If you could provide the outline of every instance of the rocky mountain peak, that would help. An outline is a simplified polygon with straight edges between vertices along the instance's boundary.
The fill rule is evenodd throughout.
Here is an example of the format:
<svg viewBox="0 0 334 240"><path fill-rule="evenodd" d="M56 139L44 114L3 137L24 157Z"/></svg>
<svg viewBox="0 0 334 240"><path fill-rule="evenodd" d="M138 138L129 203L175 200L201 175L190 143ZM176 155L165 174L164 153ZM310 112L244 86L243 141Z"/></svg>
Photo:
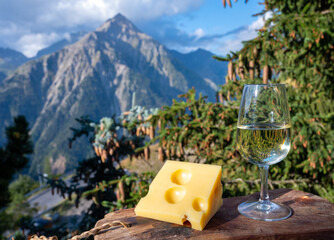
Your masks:
<svg viewBox="0 0 334 240"><path fill-rule="evenodd" d="M106 32L116 34L130 32L140 32L140 30L128 19L123 15L119 13L117 15L112 18L108 20L95 31L100 32Z"/></svg>
<svg viewBox="0 0 334 240"><path fill-rule="evenodd" d="M125 16L120 13L116 14L112 19L110 19L111 21L120 22L126 23L130 22Z"/></svg>

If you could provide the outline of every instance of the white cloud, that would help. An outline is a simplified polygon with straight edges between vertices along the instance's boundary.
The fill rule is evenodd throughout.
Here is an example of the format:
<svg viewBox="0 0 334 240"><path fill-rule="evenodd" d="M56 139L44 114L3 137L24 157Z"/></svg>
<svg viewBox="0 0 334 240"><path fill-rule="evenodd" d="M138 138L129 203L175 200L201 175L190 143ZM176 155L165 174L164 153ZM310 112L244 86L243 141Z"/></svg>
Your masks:
<svg viewBox="0 0 334 240"><path fill-rule="evenodd" d="M266 19L270 18L272 14L270 13L265 13L267 14L263 17L259 17L253 22L244 30L239 32L228 39L223 41L220 45L218 49L219 54L224 55L232 51L237 51L241 49L243 45L242 44L243 41L247 41L252 39L256 37L258 33L257 34L257 30L262 28L264 25Z"/></svg>
<svg viewBox="0 0 334 240"><path fill-rule="evenodd" d="M62 38L62 36L60 36L56 33L53 32L49 34L44 34L40 33L36 34L27 34L23 36L15 43L16 49L23 53L28 57L32 57L35 56L38 51L39 50L48 46L52 43Z"/></svg>
<svg viewBox="0 0 334 240"><path fill-rule="evenodd" d="M185 13L190 10L198 8L205 0L69 0L55 0L51 1L39 0L20 0L0 1L0 41L2 44L22 52L28 56L33 56L41 49L60 39L69 37L69 33L84 30L89 31L95 29L105 21L118 13L121 13L131 20L137 25L142 26L151 22L147 27L151 30L147 32L169 47L185 52L194 50L200 47L221 55L238 50L242 47L242 41L249 40L253 38L257 35L256 30L263 26L264 21L261 16L248 26L242 27L226 33L211 35L206 34L203 28L198 28L194 31L190 33L180 29L174 21L166 22L162 22L161 16L167 16ZM266 14L266 18L270 16Z"/></svg>
<svg viewBox="0 0 334 240"><path fill-rule="evenodd" d="M264 20L262 16L257 18L247 26L242 26L224 33L212 34L206 34L202 28L198 28L194 31L190 33L180 29L177 25L170 22L157 22L145 28L150 31L152 36L154 37L169 48L182 52L186 52L193 51L199 48L205 49L219 55L224 56L232 51L237 51L241 49L243 45L242 42L253 39L257 36L257 30L263 27L265 20L272 15L267 13Z"/></svg>
<svg viewBox="0 0 334 240"><path fill-rule="evenodd" d="M203 29L201 28L199 28L195 30L193 34L196 38L197 39L201 38L201 37L205 36L205 33Z"/></svg>
<svg viewBox="0 0 334 240"><path fill-rule="evenodd" d="M134 20L143 20L141 19L147 20L156 18L165 15L173 15L185 12L191 9L198 7L202 4L203 0L181 0L183 1L177 0L117 0L119 8L118 10L123 13L130 18Z"/></svg>
<svg viewBox="0 0 334 240"><path fill-rule="evenodd" d="M138 21L154 19L166 15L172 15L179 14L198 7L202 4L204 0L131 0L58 0L49 1L37 0L11 0L12 4L0 3L0 21L8 20L13 22L17 22L38 28L42 26L53 27L66 27L80 25L80 24L93 26L101 23L119 13L121 13L132 20ZM2 13L9 12L14 13L29 12L29 14L18 14L14 16Z"/></svg>
<svg viewBox="0 0 334 240"><path fill-rule="evenodd" d="M22 51L30 56L32 55L52 41L56 39L55 32L64 37L65 33L74 32L85 29L93 30L105 21L118 13L121 13L131 20L137 22L151 20L163 16L179 14L198 7L202 4L204 0L111 0L55 0L51 1L39 0L13 0L9 1L0 1L0 40L10 47ZM35 41L32 39L36 37Z"/></svg>

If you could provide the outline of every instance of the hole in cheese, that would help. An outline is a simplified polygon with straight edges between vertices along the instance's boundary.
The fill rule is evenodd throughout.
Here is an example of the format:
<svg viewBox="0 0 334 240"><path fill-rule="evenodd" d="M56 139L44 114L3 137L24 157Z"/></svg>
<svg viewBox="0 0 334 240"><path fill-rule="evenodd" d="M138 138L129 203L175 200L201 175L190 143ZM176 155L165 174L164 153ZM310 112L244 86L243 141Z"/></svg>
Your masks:
<svg viewBox="0 0 334 240"><path fill-rule="evenodd" d="M189 182L191 178L191 174L189 170L181 169L176 170L178 171L173 172L173 174L171 176L171 181L176 184L181 185L183 185Z"/></svg>
<svg viewBox="0 0 334 240"><path fill-rule="evenodd" d="M180 187L173 187L168 189L165 194L165 198L168 203L174 204L178 202L182 201L185 195L186 191L184 188Z"/></svg>
<svg viewBox="0 0 334 240"><path fill-rule="evenodd" d="M183 219L182 217L183 226L190 227L191 229L192 225L188 219L187 215L184 215Z"/></svg>
<svg viewBox="0 0 334 240"><path fill-rule="evenodd" d="M198 197L194 199L192 205L195 210L201 212L201 211L205 212L207 209L207 203L203 198L199 197Z"/></svg>
<svg viewBox="0 0 334 240"><path fill-rule="evenodd" d="M187 220L183 222L183 226L190 227L191 229L192 226L190 222L188 221L190 220Z"/></svg>

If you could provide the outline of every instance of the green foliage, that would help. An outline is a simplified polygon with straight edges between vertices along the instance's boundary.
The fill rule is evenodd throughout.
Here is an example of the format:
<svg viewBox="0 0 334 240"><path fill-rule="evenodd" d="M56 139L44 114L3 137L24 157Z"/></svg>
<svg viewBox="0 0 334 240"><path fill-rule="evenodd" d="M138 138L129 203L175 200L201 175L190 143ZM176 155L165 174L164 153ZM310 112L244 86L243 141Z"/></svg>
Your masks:
<svg viewBox="0 0 334 240"><path fill-rule="evenodd" d="M150 143L159 140L160 150L160 158L187 160L186 151L189 149L193 149L198 161L205 158L206 163L212 163L223 156L228 153L224 147L231 145L234 140L231 135L233 129L232 125L234 124L233 117L237 117L237 112L234 108L229 108L229 116L224 113L225 105L218 103L210 103L206 102L205 98L200 95L198 100L196 97L195 90L191 89L188 93L179 96L186 99L179 101L174 100L172 106L165 106L163 110L152 116L149 120L153 127L158 127L159 133Z"/></svg>
<svg viewBox="0 0 334 240"><path fill-rule="evenodd" d="M14 118L14 125L6 128L7 143L4 148L0 148L0 167L3 171L0 177L0 207L5 205L9 201L8 186L13 176L16 172L20 170L27 164L28 160L27 155L33 153L33 146L30 138L28 124L24 116L19 116Z"/></svg>
<svg viewBox="0 0 334 240"><path fill-rule="evenodd" d="M8 188L11 200L11 201L15 201L20 195L23 196L29 192L33 190L39 186L37 182L27 175L22 175L20 174L18 178L10 184Z"/></svg>
<svg viewBox="0 0 334 240"><path fill-rule="evenodd" d="M8 207L4 213L6 216L5 222L6 230L15 230L20 228L26 222L30 222L35 214L39 211L38 210L35 206L30 206L30 204L25 200L28 200L24 197L25 196L20 194L15 196L15 199L9 203Z"/></svg>
<svg viewBox="0 0 334 240"><path fill-rule="evenodd" d="M21 231L16 231L13 237L13 239L18 240L22 240L26 239L24 235Z"/></svg>
<svg viewBox="0 0 334 240"><path fill-rule="evenodd" d="M10 201L6 209L0 213L1 222L0 227L0 234L7 230L16 230L22 227L25 222L30 222L32 218L37 212L37 208L33 206L30 206L26 200L25 194L39 186L38 183L28 176L26 175L19 175L19 177L9 185L8 190L10 197ZM17 237L17 239L23 239L23 235L19 230L15 234Z"/></svg>
<svg viewBox="0 0 334 240"><path fill-rule="evenodd" d="M117 199L115 202L107 201L106 200L101 202L102 206L106 207L110 209L109 211L114 211L119 209L130 208L135 207L139 200L147 194L149 188L149 184L150 184L155 175L154 173L150 172L146 172L140 175L134 173L130 175L125 175L120 179L116 182L102 183L99 188L94 191L103 191L104 188L117 183L116 193ZM86 193L89 194L89 192Z"/></svg>
<svg viewBox="0 0 334 240"><path fill-rule="evenodd" d="M333 22L334 18L334 1L321 1L316 3L309 1L268 1L267 11L273 11L272 17L266 21L265 27L260 31L257 38L246 43L244 48L240 52L244 55L251 54L252 47L256 46L261 52L256 59L262 66L266 64L271 67L271 72L276 73L277 77L272 75L271 81L285 83L289 88L288 96L291 110L293 135L292 142L292 150L287 159L274 175L276 179L297 178L307 178L312 182L309 190L333 201L334 196L329 197L333 192L334 174L332 170L334 166L333 160L334 118L334 83L334 47L332 42L334 31Z"/></svg>
<svg viewBox="0 0 334 240"><path fill-rule="evenodd" d="M232 52L224 58L216 57L216 59L229 62L226 83L217 94L217 99L222 103L209 103L201 96L195 100L194 89L179 97L185 97L187 101L174 100L172 106L165 108L149 120L152 125L159 128L156 138L160 140L161 151L164 157L187 160L187 149L192 149L198 160L223 165L223 181L226 182L224 196L230 196L247 194L260 189L255 167L241 159L235 148L237 115L242 91L244 84L265 83L285 83L288 88L288 99L292 121L292 147L290 153L286 159L270 168L271 178L277 187L289 187L315 193L334 202L333 188L334 178L333 166L334 112L333 98L334 92L334 50L333 41L334 27L332 23L334 19L334 1L314 3L310 1L265 1L266 9L258 15L264 15L270 11L272 15L266 20L264 28L260 29L257 37L245 43L243 48L237 52Z"/></svg>
<svg viewBox="0 0 334 240"><path fill-rule="evenodd" d="M146 138L153 137L152 127L143 122L158 110L152 109L146 110L145 108L136 106L128 112L118 118L114 117L104 117L98 122L92 122L87 116L76 120L80 123L80 128L71 128L74 137L69 138L70 148L76 139L82 136L88 136L97 156L79 162L75 175L70 179L70 184L66 184L65 181L58 177L47 179L48 183L52 189L52 193L56 193L72 201L72 199L77 207L81 198L91 199L92 203L80 225L80 230L86 230L94 226L97 220L101 219L109 211L113 211L118 209L134 207L140 198L147 194L149 184L154 176L154 173L147 172L140 175L129 173L119 165L121 159L128 156L142 157L147 160L149 153L148 148L135 152L136 149L145 145Z"/></svg>

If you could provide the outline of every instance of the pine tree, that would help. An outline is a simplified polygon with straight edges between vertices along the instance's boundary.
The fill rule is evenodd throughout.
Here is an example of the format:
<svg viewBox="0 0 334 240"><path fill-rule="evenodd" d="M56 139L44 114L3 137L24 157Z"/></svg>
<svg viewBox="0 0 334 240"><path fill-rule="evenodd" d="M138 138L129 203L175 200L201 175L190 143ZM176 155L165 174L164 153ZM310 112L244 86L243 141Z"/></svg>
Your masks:
<svg viewBox="0 0 334 240"><path fill-rule="evenodd" d="M87 210L83 219L79 224L80 232L92 228L99 219L103 218L108 211L113 211L118 209L134 207L142 196L144 196L148 190L148 186L153 177L154 173L148 172L139 175L135 173L130 173L120 165L120 160L126 157L131 157L142 158L146 163L150 155L149 147L144 147L143 151L134 151L139 148L145 146L145 138L154 137L153 128L143 121L158 110L156 109L146 109L136 105L132 109L118 117L103 117L98 123L92 121L87 117L83 117L76 119L80 124L80 128L71 128L73 135L69 140L70 148L76 139L84 135L89 137L96 156L79 162L74 175L71 179L70 184L66 184L61 178L47 178L47 182L50 186L52 190L52 194L56 193L74 202L77 208L81 198L92 200L92 205ZM58 231L53 234L59 235L63 234Z"/></svg>
<svg viewBox="0 0 334 240"><path fill-rule="evenodd" d="M27 155L33 153L33 145L30 138L28 125L29 125L24 116L18 116L14 118L14 125L6 128L7 143L4 148L0 148L0 169L2 169L2 173L0 179L0 206L3 206L9 201L8 186L14 174L18 171L24 168L27 163L29 159Z"/></svg>
<svg viewBox="0 0 334 240"><path fill-rule="evenodd" d="M174 154L178 152L185 153L184 149L194 149L193 153L197 155L197 159L212 163L221 164L223 168L223 179L226 187L225 196L241 194L247 194L260 188L258 176L254 175L255 167L240 158L235 146L237 117L243 85L253 83L261 84L282 83L287 85L292 125L292 147L289 155L285 160L271 168L271 182L279 187L289 187L313 192L334 201L334 191L333 187L334 179L333 165L334 135L333 127L334 123L334 63L334 27L333 23L334 15L334 1L319 1L267 0L263 3L265 8L259 15L267 18L263 28L259 29L257 37L244 43L240 51L232 52L225 57L214 57L219 60L228 61L228 74L226 78L226 83L217 94L217 104L207 103L204 98L195 98L194 90L190 90L188 94L182 95L187 101L177 100L170 107L166 107L150 120L154 126L162 126L155 140L159 139L162 155L166 158L186 159L187 154ZM230 1L223 0L224 5L231 5Z"/></svg>

